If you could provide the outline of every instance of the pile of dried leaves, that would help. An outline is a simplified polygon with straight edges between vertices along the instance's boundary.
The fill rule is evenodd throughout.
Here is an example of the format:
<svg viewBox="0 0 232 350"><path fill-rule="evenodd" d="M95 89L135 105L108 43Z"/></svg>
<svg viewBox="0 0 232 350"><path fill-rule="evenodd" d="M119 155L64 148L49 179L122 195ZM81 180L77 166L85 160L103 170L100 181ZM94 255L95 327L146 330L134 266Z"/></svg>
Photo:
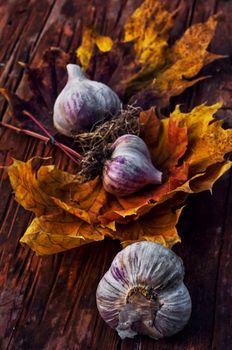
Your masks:
<svg viewBox="0 0 232 350"><path fill-rule="evenodd" d="M211 189L215 181L231 167L231 162L223 157L232 150L232 130L223 130L221 121L217 120L213 116L221 106L221 102L211 106L205 104L195 107L190 113L182 113L178 105L168 118L158 118L155 107L137 113L136 132L146 143L156 167L165 173L165 181L160 185L151 185L128 197L118 198L106 192L103 187L100 175L84 183L80 183L78 175L59 170L55 165L41 165L45 160L34 158L24 162L15 159L7 169L16 200L25 208L34 212L35 217L20 241L27 244L39 255L50 254L73 248L94 241L102 240L107 236L118 239L125 245L138 240L150 240L171 247L180 240L175 227L186 199L189 194ZM168 105L170 97L180 94L188 87L205 78L196 76L203 66L222 56L207 52L207 48L214 34L217 21L215 17L210 17L206 23L195 24L187 30L179 40L169 47L168 42L170 30L173 26L175 14L167 12L158 0L145 0L126 22L123 41L114 42L108 37L99 35L93 28L86 28L81 45L76 52L79 61L90 76L94 60L99 60L99 76L103 74L105 82L115 90L126 103L135 103L142 106L144 101L154 105L158 108ZM0 90L10 103L12 114L15 118L12 122L25 128L25 120L22 120L22 111L26 109L34 114L51 131L50 123L54 100L60 87L51 82L52 77L46 72L54 71L61 85L65 78L65 64L70 60L70 56L53 47L45 56L44 64L39 68L25 67L30 86L30 97L27 101L5 90ZM86 135L80 135L80 140L86 140Z"/></svg>

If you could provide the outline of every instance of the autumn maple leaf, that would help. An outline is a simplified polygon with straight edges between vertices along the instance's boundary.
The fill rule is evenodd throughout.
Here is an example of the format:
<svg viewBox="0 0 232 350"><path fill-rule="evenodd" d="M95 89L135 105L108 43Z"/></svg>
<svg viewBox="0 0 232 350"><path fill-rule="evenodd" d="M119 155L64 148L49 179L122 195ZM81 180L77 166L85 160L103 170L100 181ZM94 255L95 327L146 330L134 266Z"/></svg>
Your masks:
<svg viewBox="0 0 232 350"><path fill-rule="evenodd" d="M154 108L140 113L141 135L148 147L154 164L167 175L161 185L151 185L130 196L124 197L116 197L106 192L103 188L101 178L97 177L92 181L80 184L76 175L69 174L58 169L53 165L37 167L38 159L32 159L25 163L14 160L13 164L7 169L16 200L26 209L34 212L36 216L20 241L28 245L39 254L49 254L80 246L93 241L102 240L106 236L118 239L125 245L140 240L150 240L171 247L180 240L175 226L181 213L181 208L189 194L212 189L214 182L231 167L231 162L225 159L224 155L232 150L232 130L223 130L221 121L216 119L212 116L221 107L219 103L212 106L201 105L196 107L189 113L181 113L178 106L169 118L158 120Z"/></svg>
<svg viewBox="0 0 232 350"><path fill-rule="evenodd" d="M90 31L87 27L84 33L81 46L77 49L77 56L82 66L87 70L91 64L91 58L94 58L93 44L96 43L100 51L109 52L109 61L114 69L110 71L110 77L105 80L123 99L132 103L137 101L138 105L145 98L146 94L159 106L165 106L168 104L170 97L181 94L185 89L206 78L203 76L197 76L203 67L217 59L223 58L224 56L208 52L207 49L213 37L217 24L217 16L212 16L204 23L198 23L193 25L187 29L180 39L171 46L168 44L170 32L174 25L174 19L178 10L172 13L167 11L160 0L145 0L134 12L127 20L124 27L124 37L122 41L116 40L114 44L109 37L97 35L95 31ZM121 64L119 65L114 63L113 54ZM101 38L101 45L98 45L95 38ZM120 56L117 52L121 52Z"/></svg>

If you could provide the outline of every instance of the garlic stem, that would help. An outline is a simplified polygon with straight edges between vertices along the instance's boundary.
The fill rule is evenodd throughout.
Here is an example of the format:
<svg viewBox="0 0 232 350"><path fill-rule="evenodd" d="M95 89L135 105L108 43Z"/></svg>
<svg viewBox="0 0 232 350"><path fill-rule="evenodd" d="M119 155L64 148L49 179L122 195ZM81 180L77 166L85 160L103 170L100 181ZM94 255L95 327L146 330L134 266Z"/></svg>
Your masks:
<svg viewBox="0 0 232 350"><path fill-rule="evenodd" d="M27 111L26 112L24 109L23 114L29 117L36 125L40 127L43 132L48 136L50 140L53 139L54 139L54 144L61 149L62 149L65 154L74 162L78 164L78 163L69 153L63 146L64 145L55 140L51 134L32 114ZM81 158L83 157L76 152L76 155L77 153L79 159L83 159Z"/></svg>
<svg viewBox="0 0 232 350"><path fill-rule="evenodd" d="M0 121L0 125L6 128L13 130L17 132L22 133L40 140L45 142L49 142L52 138L52 135L51 137L47 137L35 132L25 129L19 128L10 124ZM79 160L76 159L82 159L82 156L79 154L74 150L63 144L58 142L59 141L54 140L54 146L56 146L62 150L74 163L79 164Z"/></svg>
<svg viewBox="0 0 232 350"><path fill-rule="evenodd" d="M79 80L83 80L87 78L85 77L83 72L80 66L73 64L69 64L67 65L68 81L69 81L73 79L79 78Z"/></svg>

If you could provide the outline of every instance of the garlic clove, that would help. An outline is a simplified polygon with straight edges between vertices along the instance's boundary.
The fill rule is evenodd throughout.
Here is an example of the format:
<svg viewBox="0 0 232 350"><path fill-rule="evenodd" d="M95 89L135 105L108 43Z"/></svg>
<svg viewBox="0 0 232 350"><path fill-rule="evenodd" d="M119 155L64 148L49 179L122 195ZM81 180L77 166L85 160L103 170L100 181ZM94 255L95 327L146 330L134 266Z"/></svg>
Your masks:
<svg viewBox="0 0 232 350"><path fill-rule="evenodd" d="M121 103L116 93L105 84L87 79L79 66L72 64L67 64L68 79L67 83L55 101L53 117L54 125L59 132L67 136L73 136L83 130L89 130L93 125L101 120L106 119L118 114L121 108Z"/></svg>
<svg viewBox="0 0 232 350"><path fill-rule="evenodd" d="M158 244L151 242L144 241L136 243L130 245L117 254L112 263L110 268L103 277L98 286L96 295L97 305L99 311L102 317L112 328L116 329L120 337L123 339L127 337L132 338L137 334L145 334L156 339L170 336L178 332L185 326L189 319L191 312L191 299L188 291L183 282L184 270L182 261L173 251Z"/></svg>
<svg viewBox="0 0 232 350"><path fill-rule="evenodd" d="M110 159L105 162L103 169L103 185L106 191L117 196L126 196L136 192L148 184L160 184L162 181L162 173L153 166L147 146L142 139L135 135L124 135L119 137L112 146L113 152Z"/></svg>
<svg viewBox="0 0 232 350"><path fill-rule="evenodd" d="M169 337L169 330L171 329L173 334L178 332L180 326L179 321L181 317L181 324L185 324L188 322L191 311L191 305L189 293L184 283L180 283L178 289L174 288L170 289L160 292L159 297L160 302L163 306L161 310L157 313L156 319L154 327L158 327L162 337Z"/></svg>
<svg viewBox="0 0 232 350"><path fill-rule="evenodd" d="M124 134L117 139L112 146L113 151L114 149L114 154L115 156L120 155L124 153L124 151L133 150L131 151L135 150L138 152L143 154L147 159L151 160L151 157L148 149L144 141L139 137L135 135L129 134Z"/></svg>

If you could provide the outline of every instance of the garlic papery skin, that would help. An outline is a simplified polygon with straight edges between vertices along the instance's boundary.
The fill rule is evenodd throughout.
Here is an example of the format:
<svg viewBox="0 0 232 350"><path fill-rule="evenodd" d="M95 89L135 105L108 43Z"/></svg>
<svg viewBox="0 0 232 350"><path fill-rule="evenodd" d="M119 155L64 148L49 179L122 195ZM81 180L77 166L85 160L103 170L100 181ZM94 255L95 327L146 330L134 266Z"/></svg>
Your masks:
<svg viewBox="0 0 232 350"><path fill-rule="evenodd" d="M110 159L105 162L103 169L103 185L106 191L119 197L126 196L136 192L148 184L160 184L162 181L162 173L153 166L149 152L147 147L143 140L136 135L126 134L117 139L112 146L113 151Z"/></svg>
<svg viewBox="0 0 232 350"><path fill-rule="evenodd" d="M67 136L74 136L81 131L90 130L94 124L104 119L108 119L113 116L118 114L121 108L121 103L119 98L115 92L113 91L105 84L87 79L84 75L81 68L77 65L71 64L67 64L68 79L67 84L60 93L57 98L54 105L53 121L54 125L58 132Z"/></svg>
<svg viewBox="0 0 232 350"><path fill-rule="evenodd" d="M117 254L112 263L110 268L103 277L98 286L96 294L97 305L100 315L110 327L115 328L121 338L132 338L138 334L144 334L156 339L172 336L184 328L190 317L192 305L189 293L183 282L184 272L183 261L173 251L159 244L146 241L131 244Z"/></svg>

